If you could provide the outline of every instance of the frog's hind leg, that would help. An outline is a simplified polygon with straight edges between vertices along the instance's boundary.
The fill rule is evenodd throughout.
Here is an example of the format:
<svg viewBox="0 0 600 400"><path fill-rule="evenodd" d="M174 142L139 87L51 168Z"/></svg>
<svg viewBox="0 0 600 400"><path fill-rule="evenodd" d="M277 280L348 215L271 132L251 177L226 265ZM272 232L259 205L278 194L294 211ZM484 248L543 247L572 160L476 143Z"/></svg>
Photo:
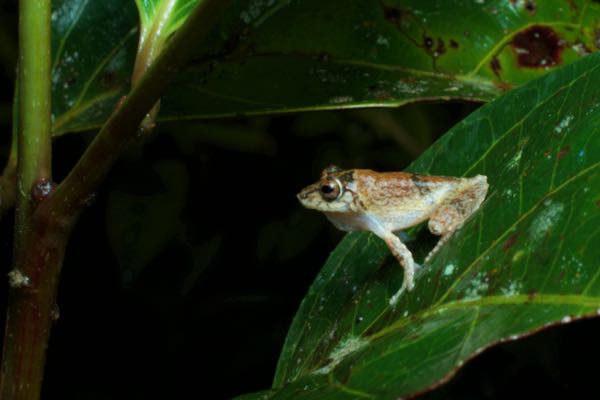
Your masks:
<svg viewBox="0 0 600 400"><path fill-rule="evenodd" d="M428 228L432 233L441 237L436 245L426 257L424 262L428 263L431 259L449 239L455 231L459 229L467 218L477 210L485 198L488 189L487 178L480 175L470 179L468 184L458 189L447 198L431 216L428 223Z"/></svg>
<svg viewBox="0 0 600 400"><path fill-rule="evenodd" d="M414 262L411 252L392 231L386 230L375 218L365 215L363 222L368 230L372 231L377 236L384 240L389 249L392 254L399 262L404 271L403 281L400 288L392 297L389 302L391 306L395 306L401 294L406 290L411 291L414 287L414 282L415 270L420 266Z"/></svg>

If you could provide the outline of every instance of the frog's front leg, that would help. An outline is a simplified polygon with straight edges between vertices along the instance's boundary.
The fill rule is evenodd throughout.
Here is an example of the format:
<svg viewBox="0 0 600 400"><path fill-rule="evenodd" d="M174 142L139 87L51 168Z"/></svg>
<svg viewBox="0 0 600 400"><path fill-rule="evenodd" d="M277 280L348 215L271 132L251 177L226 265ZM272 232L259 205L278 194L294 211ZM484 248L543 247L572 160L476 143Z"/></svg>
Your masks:
<svg viewBox="0 0 600 400"><path fill-rule="evenodd" d="M456 230L460 228L468 217L474 213L480 206L486 196L488 188L487 179L485 176L479 175L465 181L455 189L453 193L445 199L431 216L428 223L428 228L433 234L441 236L437 244L426 257L424 262L428 263L431 259L448 240Z"/></svg>

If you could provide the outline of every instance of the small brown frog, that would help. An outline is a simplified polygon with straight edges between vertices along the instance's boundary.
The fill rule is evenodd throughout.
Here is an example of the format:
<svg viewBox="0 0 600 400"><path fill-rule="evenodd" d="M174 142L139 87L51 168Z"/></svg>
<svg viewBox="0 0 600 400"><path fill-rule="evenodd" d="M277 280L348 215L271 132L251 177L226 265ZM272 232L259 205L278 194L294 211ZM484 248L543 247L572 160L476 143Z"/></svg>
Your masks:
<svg viewBox="0 0 600 400"><path fill-rule="evenodd" d="M402 172L378 172L366 169L357 169L343 170L335 166L328 166L322 173L320 181L304 188L297 196L304 207L323 212L336 227L344 231L370 231L384 240L393 255L397 258L404 270L404 278L401 287L390 300L391 306L395 305L399 297L405 289L411 291L414 287L414 274L417 267L409 250L393 232L408 228L429 219L428 228L434 234L442 237L424 260L426 264L455 231L460 228L466 219L478 209L485 198L488 190L487 177L482 175L466 178L439 176L428 176Z"/></svg>

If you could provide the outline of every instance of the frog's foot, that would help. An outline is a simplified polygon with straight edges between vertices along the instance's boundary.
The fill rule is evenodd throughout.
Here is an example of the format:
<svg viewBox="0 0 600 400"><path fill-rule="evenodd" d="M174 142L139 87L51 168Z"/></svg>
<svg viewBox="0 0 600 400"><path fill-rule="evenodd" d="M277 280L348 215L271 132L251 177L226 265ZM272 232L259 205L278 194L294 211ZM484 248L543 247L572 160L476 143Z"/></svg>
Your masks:
<svg viewBox="0 0 600 400"><path fill-rule="evenodd" d="M425 258L424 263L426 264L430 262L433 257L451 237L455 230L453 230L449 232L440 237L440 238L437 243L434 247L427 255ZM460 228L460 224L456 228L456 229Z"/></svg>
<svg viewBox="0 0 600 400"><path fill-rule="evenodd" d="M404 275L402 284L399 290L390 298L389 302L390 306L394 307L402 294L406 290L411 292L414 288L414 279L415 269L422 267L416 263L412 260L406 260L402 264L404 271Z"/></svg>
<svg viewBox="0 0 600 400"><path fill-rule="evenodd" d="M400 239L391 232L383 230L379 225L372 225L372 231L382 238L383 238L389 249L395 258L398 260L404 271L403 283L401 287L398 291L390 300L390 305L395 305L395 304L402 293L406 290L411 291L414 287L414 279L415 271L419 266L414 261L411 253L407 247L400 240Z"/></svg>
<svg viewBox="0 0 600 400"><path fill-rule="evenodd" d="M401 295L405 290L406 289L405 280L402 285L398 291L391 297L389 301L389 305L392 307L395 307Z"/></svg>

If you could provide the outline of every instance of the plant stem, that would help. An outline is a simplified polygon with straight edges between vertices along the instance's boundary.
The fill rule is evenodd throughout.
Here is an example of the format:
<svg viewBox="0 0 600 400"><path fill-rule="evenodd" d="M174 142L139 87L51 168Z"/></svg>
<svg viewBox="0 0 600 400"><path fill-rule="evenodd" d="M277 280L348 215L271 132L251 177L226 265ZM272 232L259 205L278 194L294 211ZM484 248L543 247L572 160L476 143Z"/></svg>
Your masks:
<svg viewBox="0 0 600 400"><path fill-rule="evenodd" d="M32 216L35 206L33 192L39 189L42 197L48 194L44 191L51 179L51 28L51 0L21 0L19 4L19 46L18 99L18 144L13 142L12 155L16 144L17 152L17 181L13 268L9 275L10 283L2 367L0 374L0 395L2 399L35 399L39 397L45 359L45 344L49 335L51 310L45 300L39 301L40 297L48 297L47 292L54 293L57 283L40 281L44 265L53 257L39 249L45 246L46 240L32 220ZM9 161L9 166L14 165L14 159ZM41 347L32 343L45 343Z"/></svg>
<svg viewBox="0 0 600 400"><path fill-rule="evenodd" d="M18 222L22 217L26 220L31 213L30 192L35 184L42 180L51 180L51 46L50 41L51 29L50 22L51 0L20 0L19 43L20 52L19 63L18 104L20 117L18 121L18 178L19 188L17 196L17 205L19 209Z"/></svg>
<svg viewBox="0 0 600 400"><path fill-rule="evenodd" d="M203 0L164 47L163 51L122 104L115 110L66 179L59 185L55 193L47 200L53 214L65 217L77 214L93 196L98 186L120 155L125 146L136 133L139 125L146 114L158 100L160 95L177 73L179 68L192 56L200 41L206 37L230 2L230 0Z"/></svg>
<svg viewBox="0 0 600 400"><path fill-rule="evenodd" d="M205 38L214 26L231 0L203 0L165 46L162 52L124 101L119 104L68 176L47 198L43 189L50 178L50 127L41 123L40 102L47 106L44 110L49 118L49 93L24 88L20 93L20 113L28 118L27 124L22 124L19 143L17 213L17 223L15 233L15 263L10 275L10 289L0 384L0 399L39 399L47 344L55 308L56 292L65 249L71 231L80 213L92 197L100 184L131 138L135 136L140 123L146 114L158 100L162 92L178 70L192 55L199 42ZM31 30L33 5L45 4L48 8L45 12L36 11L36 18L45 20L36 22L37 27L44 26L48 28L47 34L42 35L39 31L35 40L48 39L46 51L49 47L49 0L21 0L21 31ZM27 83L29 79L41 80L40 75L29 66L18 76L21 82ZM22 67L33 52L28 49L33 46L24 36L19 43L23 50ZM32 113L37 113L38 122L33 131L22 129L26 126L31 130ZM48 69L44 70L46 82L50 83L48 54ZM42 195L34 205L30 200L37 193ZM21 227L27 227L21 232L16 232ZM33 112L31 108L34 103L37 107Z"/></svg>

